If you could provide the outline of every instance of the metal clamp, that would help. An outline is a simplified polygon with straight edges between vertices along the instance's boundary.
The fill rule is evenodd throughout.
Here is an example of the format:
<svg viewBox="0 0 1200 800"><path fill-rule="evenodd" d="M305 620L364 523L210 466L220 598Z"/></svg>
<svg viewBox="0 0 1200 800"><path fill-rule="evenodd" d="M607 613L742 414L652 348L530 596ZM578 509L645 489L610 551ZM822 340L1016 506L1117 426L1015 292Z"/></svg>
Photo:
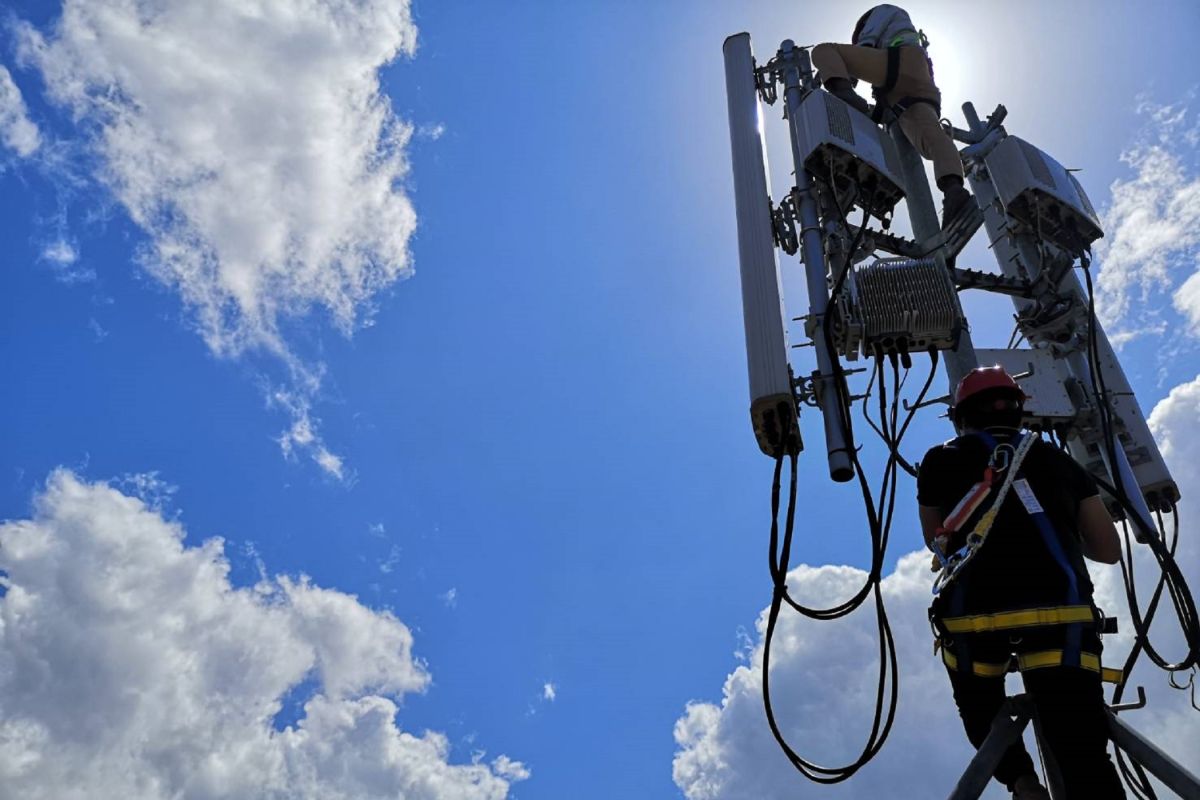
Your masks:
<svg viewBox="0 0 1200 800"><path fill-rule="evenodd" d="M797 219L796 206L796 199L793 193L788 193L772 211L772 231L775 244L782 249L789 255L795 255L799 248L799 239L795 224Z"/></svg>
<svg viewBox="0 0 1200 800"><path fill-rule="evenodd" d="M777 84L781 79L781 74L777 65L777 59L773 58L761 67L754 68L755 87L761 100L769 105L774 105L778 98Z"/></svg>

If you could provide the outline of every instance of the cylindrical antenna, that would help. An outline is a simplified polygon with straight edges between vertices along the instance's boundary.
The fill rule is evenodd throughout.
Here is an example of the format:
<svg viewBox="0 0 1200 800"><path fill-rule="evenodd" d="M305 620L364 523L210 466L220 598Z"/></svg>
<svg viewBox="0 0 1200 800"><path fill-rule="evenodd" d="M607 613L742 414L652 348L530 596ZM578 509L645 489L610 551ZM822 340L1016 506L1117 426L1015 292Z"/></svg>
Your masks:
<svg viewBox="0 0 1200 800"><path fill-rule="evenodd" d="M796 407L787 357L788 352L779 268L774 244L772 207L753 56L748 32L727 37L723 47L725 66L743 309L753 428L760 447L767 455L798 451L802 447L796 417Z"/></svg>

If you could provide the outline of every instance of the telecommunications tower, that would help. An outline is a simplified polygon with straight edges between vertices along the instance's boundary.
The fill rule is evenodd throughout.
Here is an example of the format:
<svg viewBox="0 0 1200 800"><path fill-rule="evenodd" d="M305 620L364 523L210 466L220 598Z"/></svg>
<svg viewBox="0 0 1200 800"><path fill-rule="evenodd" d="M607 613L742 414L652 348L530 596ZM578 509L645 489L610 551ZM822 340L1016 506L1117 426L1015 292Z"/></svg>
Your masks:
<svg viewBox="0 0 1200 800"><path fill-rule="evenodd" d="M1118 359L1093 310L1090 245L1104 234L1097 214L1075 175L1035 145L1006 131L1003 105L982 121L971 102L963 105L966 128L942 125L957 143L976 206L941 231L921 158L891 117L881 126L818 86L807 50L787 40L765 64L756 62L748 33L728 37L724 52L752 428L760 449L776 460L771 568L774 590L765 643L763 681L768 720L790 762L813 781L831 783L849 778L881 749L896 711L897 664L879 586L892 511L883 497L872 500L855 441L852 412L857 405L889 450L881 494L895 496L897 471L913 469L899 452L900 439L917 409L949 400L925 399L940 359L950 387L976 366L999 364L1017 378L1027 397L1025 426L1064 448L1098 480L1110 509L1155 556L1187 639L1188 658L1170 665L1156 655L1146 636L1156 600L1141 614L1132 586L1128 587L1137 642L1123 675L1143 650L1163 668L1191 669L1200 657L1200 632L1194 604L1167 544L1162 515L1174 516L1179 492ZM859 758L841 767L822 767L802 758L786 743L770 703L770 637L784 604L817 620L841 617L874 597L881 642L876 716ZM797 498L795 460L804 449L799 420L805 406L820 415L821 441L830 479L862 486L873 546L870 578L860 593L834 609L808 609L787 596L786 577ZM1200 797L1200 782L1116 716L1139 703L1121 705L1122 680L1110 706L1111 733L1127 780L1153 796L1146 770L1183 797ZM1011 297L1017 322L1012 340L1026 347L976 349L958 295L970 289ZM1016 697L950 797L979 797L1001 753L1031 718L1027 703ZM794 180L776 201L769 182L763 107L780 105L788 128ZM791 318L780 270L780 251L801 261L807 296L804 312ZM931 373L919 397L899 415L900 365L909 368L914 356L928 356ZM982 227L999 270L960 268L956 258ZM791 486L784 532L778 521L781 467L791 460ZM891 216L901 202L906 207L914 238L907 239L890 232ZM816 369L800 375L791 354L796 347L812 347ZM890 413L882 396L890 370L894 378ZM865 392L848 380L855 373L870 374ZM882 407L874 422L867 414L873 399ZM1051 793L1064 795L1050 774Z"/></svg>

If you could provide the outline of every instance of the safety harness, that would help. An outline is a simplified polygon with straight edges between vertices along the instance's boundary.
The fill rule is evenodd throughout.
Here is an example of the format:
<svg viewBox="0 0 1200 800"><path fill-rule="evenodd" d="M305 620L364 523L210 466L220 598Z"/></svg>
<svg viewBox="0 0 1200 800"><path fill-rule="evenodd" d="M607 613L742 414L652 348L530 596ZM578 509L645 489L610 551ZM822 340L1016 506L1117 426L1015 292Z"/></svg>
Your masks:
<svg viewBox="0 0 1200 800"><path fill-rule="evenodd" d="M983 478L972 487L947 518L935 538L935 551L942 566L932 589L936 595L951 585L983 545L1010 490L1014 492L1037 529L1049 553L1065 574L1067 581L1066 604L1059 606L970 615L965 614L965 587L960 579L949 594L950 616L940 617L930 608L930 618L935 627L935 652L945 638L951 644L942 650L943 661L952 669L963 669L982 677L999 676L1013 668L1024 670L1055 666L1073 666L1097 672L1104 681L1121 682L1121 671L1102 667L1099 655L1081 651L1083 625L1095 626L1098 632L1104 629L1103 616L1093 605L1081 603L1077 574L1069 560L1054 526L1028 483L1020 474L1022 462L1038 437L1029 433L1019 434L1013 443L999 443L987 432L972 432L992 450ZM968 645L969 635L1056 625L1064 626L1064 648L1022 653L1004 663L979 662L971 660ZM947 558L938 546L939 540L946 541L982 507L989 496L994 498L977 522L961 548ZM998 473L1005 473L999 489L993 492Z"/></svg>
<svg viewBox="0 0 1200 800"><path fill-rule="evenodd" d="M919 45L924 53L929 41L923 32L904 31L892 39L887 48L887 61L884 85L871 87L875 104L871 119L877 124L883 121L884 109L890 109L897 118L914 105L923 103L932 106L940 118L941 107L939 102L928 98L909 96L904 97L889 105L886 101L887 95L894 89L899 77L899 71L901 51L902 46L912 46L905 34L916 33L919 38ZM926 53L925 58L929 66L932 79L932 63Z"/></svg>

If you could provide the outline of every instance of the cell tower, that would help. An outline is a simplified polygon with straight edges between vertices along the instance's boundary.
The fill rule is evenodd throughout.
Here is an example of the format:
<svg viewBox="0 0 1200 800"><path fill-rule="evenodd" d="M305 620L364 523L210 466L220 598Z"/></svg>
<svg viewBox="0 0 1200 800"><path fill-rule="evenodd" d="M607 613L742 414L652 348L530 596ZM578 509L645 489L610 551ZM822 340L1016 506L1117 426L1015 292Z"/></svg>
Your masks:
<svg viewBox="0 0 1200 800"><path fill-rule="evenodd" d="M1005 131L1002 105L983 122L970 102L963 106L966 130L942 124L957 143L977 205L945 231L940 229L922 159L891 118L879 125L818 86L807 50L787 40L766 64L756 63L748 33L727 38L724 53L752 425L760 450L776 459L774 507L777 521L783 462L792 461L785 531L772 527L773 596L764 645L764 699L772 729L792 764L814 781L830 783L849 778L881 749L894 717L897 685L895 654L879 588L891 514L883 495L874 503L856 453L851 410L861 401L865 418L872 394L885 391L887 372L923 353L931 360L929 380L900 425L895 408L870 422L890 450L882 487L894 497L898 469L912 470L899 451L899 442L916 409L949 399L924 400L940 358L950 387L978 365L1000 364L1016 377L1028 397L1025 425L1062 446L1098 480L1111 511L1158 559L1190 652L1182 662L1168 665L1146 639L1154 602L1143 617L1131 586L1128 591L1137 640L1123 676L1143 650L1163 669L1192 669L1200 658L1200 630L1194 604L1169 549L1162 515L1174 515L1180 495L1124 372L1094 312L1089 246L1103 234L1098 216L1075 176L1036 146ZM876 602L882 648L877 709L870 736L858 759L842 767L821 767L798 756L779 731L769 697L770 638L784 604L817 620L844 616L873 596ZM786 577L796 503L796 458L803 449L798 416L805 405L820 413L829 475L834 482L860 481L873 541L871 576L861 592L834 609L807 609L787 596ZM1116 716L1145 702L1121 705L1122 680L1110 706L1111 734L1124 775L1138 796L1153 796L1146 770L1183 797L1200 798L1200 782ZM958 295L964 290L981 290L1010 296L1016 311L1013 341L1025 340L1026 347L976 349ZM1033 715L1024 696L1014 698L950 797L979 797L999 757ZM815 355L816 370L796 376L789 358L788 315L778 251L800 256L807 290L807 312L795 317ZM788 129L795 180L777 204L769 186L763 107L781 101ZM999 272L958 267L957 256L981 228L985 230ZM891 214L903 200L915 238L905 239L890 232ZM871 371L866 393L853 395L846 376ZM1055 797L1066 797L1050 769L1050 790ZM849 370L843 362L860 362L867 366Z"/></svg>

